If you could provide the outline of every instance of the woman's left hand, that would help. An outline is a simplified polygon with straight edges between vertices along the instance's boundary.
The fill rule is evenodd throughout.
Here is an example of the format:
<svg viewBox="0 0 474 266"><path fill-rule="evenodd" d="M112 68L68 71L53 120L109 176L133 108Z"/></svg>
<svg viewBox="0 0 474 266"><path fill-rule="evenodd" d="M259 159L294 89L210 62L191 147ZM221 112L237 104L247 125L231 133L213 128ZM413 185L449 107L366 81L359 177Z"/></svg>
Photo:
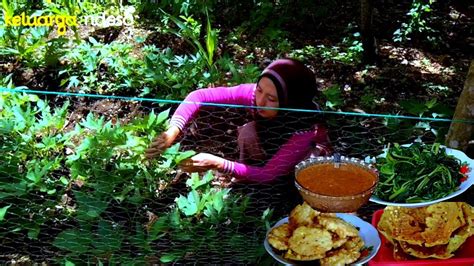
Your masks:
<svg viewBox="0 0 474 266"><path fill-rule="evenodd" d="M190 172L204 172L208 170L214 169L221 170L223 166L224 159L220 157L210 154L206 153L200 153L190 158L185 160L180 163L180 167L183 171Z"/></svg>

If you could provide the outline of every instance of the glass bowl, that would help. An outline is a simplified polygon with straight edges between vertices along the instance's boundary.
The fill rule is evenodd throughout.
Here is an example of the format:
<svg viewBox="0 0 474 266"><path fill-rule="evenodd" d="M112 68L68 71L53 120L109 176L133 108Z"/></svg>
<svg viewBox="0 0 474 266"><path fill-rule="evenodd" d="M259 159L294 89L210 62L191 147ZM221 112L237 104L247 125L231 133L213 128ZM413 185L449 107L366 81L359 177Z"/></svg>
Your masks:
<svg viewBox="0 0 474 266"><path fill-rule="evenodd" d="M322 212L355 212L362 206L367 203L377 185L379 177L378 172L373 165L365 163L364 161L356 158L334 155L329 157L316 157L310 158L299 163L295 167L295 185L304 200L312 207ZM330 171L340 171L338 169L354 166L373 175L374 179L373 183L366 189L364 188L362 192L344 195L334 195L318 193L309 189L308 186L305 186L298 181L299 173L304 170L319 165L323 165L328 164L335 168ZM347 180L328 175L326 178L330 178L329 182L339 187L340 186L348 188L352 185L347 183ZM354 186L357 181L356 176L352 176ZM347 174L342 172L339 174Z"/></svg>

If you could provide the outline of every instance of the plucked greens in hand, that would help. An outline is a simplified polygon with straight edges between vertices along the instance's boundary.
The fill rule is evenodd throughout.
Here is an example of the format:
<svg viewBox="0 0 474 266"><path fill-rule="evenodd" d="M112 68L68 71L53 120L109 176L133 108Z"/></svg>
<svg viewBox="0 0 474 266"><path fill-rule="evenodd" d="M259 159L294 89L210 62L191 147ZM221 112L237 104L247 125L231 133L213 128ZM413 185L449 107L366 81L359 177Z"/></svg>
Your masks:
<svg viewBox="0 0 474 266"><path fill-rule="evenodd" d="M386 155L376 158L376 164L380 173L379 182L375 191L374 195L386 201L402 203L411 203L431 201L447 196L457 190L464 177L463 173L460 172L461 165L459 160L453 156L447 154L445 148L441 147L439 143L428 145L420 143L415 143L408 147L403 147L398 144L388 147Z"/></svg>

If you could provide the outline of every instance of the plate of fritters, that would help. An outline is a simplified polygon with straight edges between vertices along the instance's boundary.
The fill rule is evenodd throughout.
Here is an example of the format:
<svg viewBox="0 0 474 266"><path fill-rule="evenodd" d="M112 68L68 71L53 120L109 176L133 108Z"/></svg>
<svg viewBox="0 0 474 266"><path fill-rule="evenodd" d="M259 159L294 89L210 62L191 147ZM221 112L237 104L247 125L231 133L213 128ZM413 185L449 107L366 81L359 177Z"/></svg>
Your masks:
<svg viewBox="0 0 474 266"><path fill-rule="evenodd" d="M374 260L374 264L383 264L392 261L422 261L429 262L433 264L437 262L444 264L454 263L457 259L467 263L474 264L474 255L472 251L474 245L474 241L471 241L474 234L474 207L464 202L443 202L420 208L406 208L395 206L389 206L382 210L377 211L374 215L373 224L377 225L378 230L383 236L383 241L391 244L384 247ZM388 246L391 247L390 251L386 250Z"/></svg>
<svg viewBox="0 0 474 266"><path fill-rule="evenodd" d="M375 256L380 247L381 242L377 230L370 224L353 215L340 213L322 213L315 210L305 203L295 207L291 212L290 216L282 219L275 224L267 233L264 243L265 248L272 257L279 262L287 265L298 264L306 262L317 263L321 265L342 265L355 263L360 264L365 263Z"/></svg>

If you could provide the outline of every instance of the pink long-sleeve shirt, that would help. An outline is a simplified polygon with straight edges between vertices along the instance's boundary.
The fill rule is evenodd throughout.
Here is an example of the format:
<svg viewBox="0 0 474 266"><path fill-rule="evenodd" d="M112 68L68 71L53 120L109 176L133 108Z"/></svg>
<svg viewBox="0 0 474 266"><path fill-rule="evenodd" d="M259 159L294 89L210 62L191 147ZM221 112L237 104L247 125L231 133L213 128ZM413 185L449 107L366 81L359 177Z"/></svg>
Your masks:
<svg viewBox="0 0 474 266"><path fill-rule="evenodd" d="M313 130L295 132L280 148L268 162L263 167L252 166L242 163L228 160L224 160L224 169L220 169L225 173L229 173L239 179L245 179L250 181L263 182L271 181L278 177L291 173L294 169L295 165L309 156L316 148L321 155L327 154L331 149L326 129L321 126L315 125ZM170 126L177 126L181 131L188 122L196 116L200 108L203 103L211 103L241 105L252 107L256 106L255 97L256 84L243 84L233 87L220 87L205 89L201 89L191 92L179 106L170 121ZM249 112L254 112L254 108L249 108Z"/></svg>

